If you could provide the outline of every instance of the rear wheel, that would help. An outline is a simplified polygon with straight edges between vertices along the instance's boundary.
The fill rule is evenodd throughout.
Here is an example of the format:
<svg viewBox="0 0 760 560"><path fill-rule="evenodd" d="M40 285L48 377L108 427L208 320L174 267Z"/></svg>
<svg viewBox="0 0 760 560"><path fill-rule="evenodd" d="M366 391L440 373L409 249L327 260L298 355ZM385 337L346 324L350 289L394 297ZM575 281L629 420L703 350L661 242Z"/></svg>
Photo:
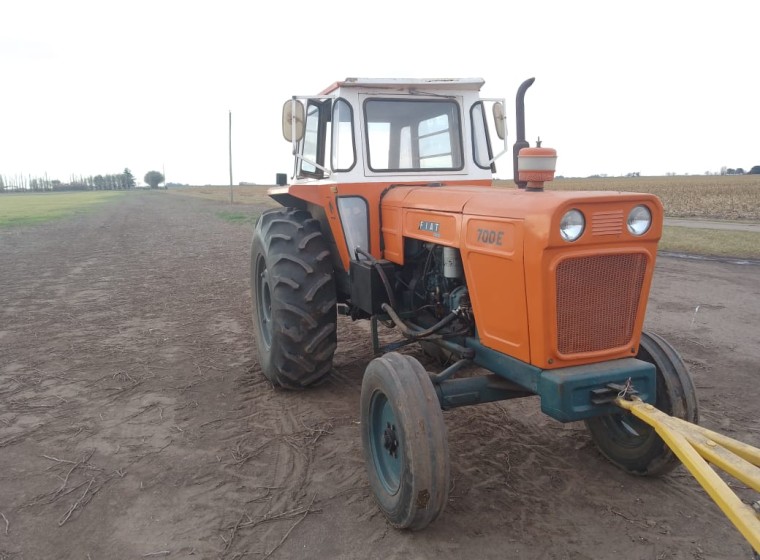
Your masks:
<svg viewBox="0 0 760 560"><path fill-rule="evenodd" d="M329 252L318 222L308 212L295 209L277 209L265 213L260 217L254 232L251 254L251 285L254 334L262 372L274 384L288 388L302 388L316 383L329 373L337 343L336 295L333 270Z"/></svg>
<svg viewBox="0 0 760 560"><path fill-rule="evenodd" d="M392 525L398 528L422 529L438 517L446 505L449 488L449 460L445 426L437 395L427 372L416 359L396 353L389 353L370 361L363 378L361 400L362 445L371 488L380 509Z"/></svg>
<svg viewBox="0 0 760 560"><path fill-rule="evenodd" d="M585 422L593 440L603 455L613 463L631 474L651 476L663 475L679 465L677 457L651 427L628 412L590 419ZM653 333L643 333L636 358L656 365L656 408L668 414L693 423L698 423L698 406L694 384L684 362L678 353L665 339Z"/></svg>

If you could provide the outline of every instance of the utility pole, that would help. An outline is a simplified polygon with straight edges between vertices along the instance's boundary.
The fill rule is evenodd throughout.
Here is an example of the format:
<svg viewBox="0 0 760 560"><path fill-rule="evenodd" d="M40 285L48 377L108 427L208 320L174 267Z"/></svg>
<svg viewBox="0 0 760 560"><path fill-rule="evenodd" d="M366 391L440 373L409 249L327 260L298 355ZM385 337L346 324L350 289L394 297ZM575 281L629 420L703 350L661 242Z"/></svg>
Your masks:
<svg viewBox="0 0 760 560"><path fill-rule="evenodd" d="M229 163L230 185L230 204L233 204L233 184L232 161L232 142L231 131L232 123L231 110L229 110Z"/></svg>

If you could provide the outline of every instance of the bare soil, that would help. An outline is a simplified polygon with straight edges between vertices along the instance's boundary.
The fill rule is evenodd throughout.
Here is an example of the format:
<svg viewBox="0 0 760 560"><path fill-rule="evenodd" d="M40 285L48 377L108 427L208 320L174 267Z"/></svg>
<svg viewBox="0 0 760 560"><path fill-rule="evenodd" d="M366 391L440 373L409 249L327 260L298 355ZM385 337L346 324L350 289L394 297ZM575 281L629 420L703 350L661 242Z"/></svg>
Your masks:
<svg viewBox="0 0 760 560"><path fill-rule="evenodd" d="M248 267L251 226L227 223L216 215L230 206L201 199L150 192L134 193L87 215L38 226L0 231L0 559L297 558L735 559L751 557L749 546L683 468L659 480L630 477L606 462L595 450L582 423L560 424L541 414L535 398L445 412L452 465L452 496L443 517L421 533L400 532L390 528L372 501L361 454L358 405L362 372L373 355L367 325L341 319L334 372L322 386L300 393L272 389L257 369L251 331ZM689 364L699 392L702 424L760 447L758 411L760 343L760 267L660 257L648 317L648 328L669 338ZM257 213L256 206L235 206L235 211ZM747 490L733 483L744 500L752 498Z"/></svg>

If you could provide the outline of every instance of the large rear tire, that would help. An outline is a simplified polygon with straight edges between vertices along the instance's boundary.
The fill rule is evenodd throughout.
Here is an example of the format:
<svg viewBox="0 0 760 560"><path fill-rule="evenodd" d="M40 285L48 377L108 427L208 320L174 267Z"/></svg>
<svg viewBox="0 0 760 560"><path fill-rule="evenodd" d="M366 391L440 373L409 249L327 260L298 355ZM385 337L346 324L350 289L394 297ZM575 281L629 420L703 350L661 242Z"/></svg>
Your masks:
<svg viewBox="0 0 760 560"><path fill-rule="evenodd" d="M273 384L292 389L304 388L319 382L330 372L337 341L336 289L330 253L317 221L306 211L289 208L266 211L258 220L253 237L251 255L251 284L254 334L262 372Z"/></svg>
<svg viewBox="0 0 760 560"><path fill-rule="evenodd" d="M585 422L593 441L604 456L620 468L632 474L644 476L658 476L668 473L679 464L678 458L658 435L654 429L628 412L590 419ZM678 353L665 339L653 333L643 333L636 358L656 365L656 408L668 414L692 423L698 423L698 406L694 384L684 362Z"/></svg>
<svg viewBox="0 0 760 560"><path fill-rule="evenodd" d="M391 352L371 361L365 372L361 393L361 426L363 450L371 489L379 507L390 523L397 528L417 530L425 527L440 515L448 500L450 471L446 430L438 397L427 372L417 360L408 356Z"/></svg>

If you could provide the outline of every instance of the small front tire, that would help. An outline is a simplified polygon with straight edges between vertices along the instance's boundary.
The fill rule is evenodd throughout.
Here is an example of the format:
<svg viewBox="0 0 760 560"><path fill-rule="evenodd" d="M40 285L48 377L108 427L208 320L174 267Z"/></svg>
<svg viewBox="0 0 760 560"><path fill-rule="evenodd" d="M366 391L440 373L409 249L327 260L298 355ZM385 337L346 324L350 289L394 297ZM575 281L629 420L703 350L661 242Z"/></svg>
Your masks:
<svg viewBox="0 0 760 560"><path fill-rule="evenodd" d="M396 528L417 530L426 527L441 514L448 500L450 472L446 429L438 398L428 374L418 361L408 356L391 352L373 360L366 369L362 384L361 399L362 444L370 485L378 506L391 524Z"/></svg>

